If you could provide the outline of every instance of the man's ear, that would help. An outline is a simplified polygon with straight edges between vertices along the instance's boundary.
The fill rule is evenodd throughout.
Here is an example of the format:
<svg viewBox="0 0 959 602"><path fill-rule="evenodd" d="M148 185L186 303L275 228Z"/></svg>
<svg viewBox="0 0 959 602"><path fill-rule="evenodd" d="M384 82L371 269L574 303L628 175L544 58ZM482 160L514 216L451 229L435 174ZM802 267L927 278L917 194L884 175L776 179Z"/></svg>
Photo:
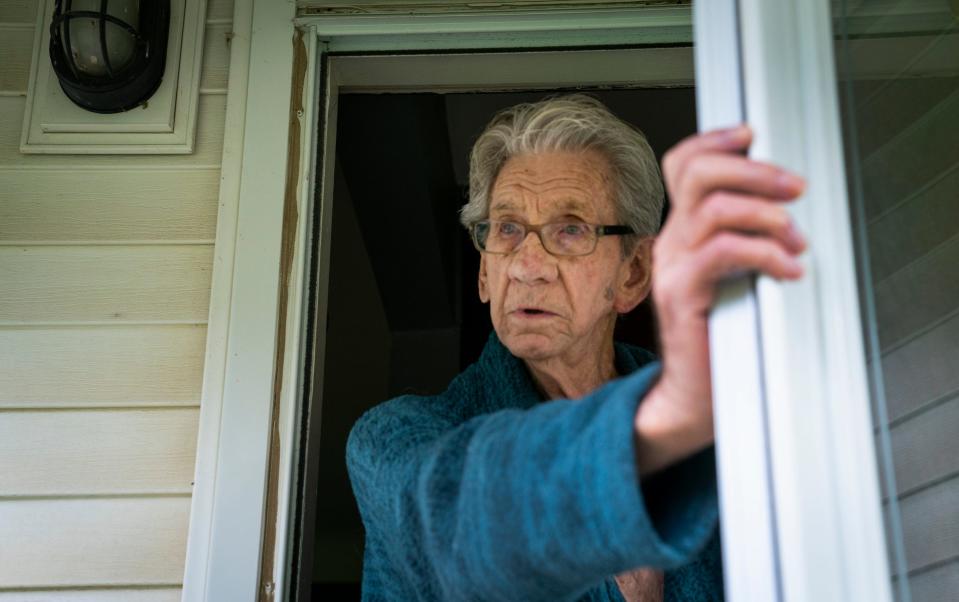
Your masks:
<svg viewBox="0 0 959 602"><path fill-rule="evenodd" d="M614 299L614 310L620 314L625 314L631 311L649 295L651 287L652 248L655 237L644 237L636 245L628 259L619 283L617 293Z"/></svg>
<svg viewBox="0 0 959 602"><path fill-rule="evenodd" d="M489 302L489 295L486 264L486 256L481 254L481 259L478 274L478 291L481 302L485 303Z"/></svg>

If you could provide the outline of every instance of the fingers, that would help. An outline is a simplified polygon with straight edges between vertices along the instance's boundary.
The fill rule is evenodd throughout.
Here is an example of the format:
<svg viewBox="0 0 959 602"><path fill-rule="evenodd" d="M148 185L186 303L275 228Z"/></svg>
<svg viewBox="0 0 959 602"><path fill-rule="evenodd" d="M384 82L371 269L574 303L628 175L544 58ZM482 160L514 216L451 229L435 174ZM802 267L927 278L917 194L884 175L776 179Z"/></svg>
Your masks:
<svg viewBox="0 0 959 602"><path fill-rule="evenodd" d="M773 240L728 232L724 232L714 236L705 244L699 248L693 263L694 270L698 272L695 281L712 284L732 275L745 271L757 271L779 279L796 279L802 275L802 267L799 261L779 244Z"/></svg>
<svg viewBox="0 0 959 602"><path fill-rule="evenodd" d="M802 265L796 257L797 253L789 249L780 240L726 230L722 230L710 236L698 246L674 245L666 240L658 240L654 251L653 289L657 310L661 317L664 310L679 314L695 315L708 309L714 296L716 284L725 278L749 272L760 272L776 279L791 280L797 279L803 275Z"/></svg>
<svg viewBox="0 0 959 602"><path fill-rule="evenodd" d="M779 167L749 159L742 153L753 140L749 127L741 127L711 132L686 139L664 157L663 168L673 207L654 248L653 293L657 304L664 300L664 310L677 315L705 317L714 295L716 283L733 274L755 271L779 279L794 279L801 276L803 268L795 256L805 250L806 242L793 224L783 202L799 197L805 185L802 179Z"/></svg>
<svg viewBox="0 0 959 602"><path fill-rule="evenodd" d="M790 253L799 253L805 249L806 241L795 227L790 216L782 205L770 203L768 199L730 192L720 191L711 193L694 212L693 219L688 220L688 230L685 236L687 245L693 247L698 246L714 235L724 230L768 237L778 241Z"/></svg>
<svg viewBox="0 0 959 602"><path fill-rule="evenodd" d="M784 202L798 197L805 185L801 179L776 166L748 159L744 152L753 140L748 126L697 135L680 143L664 157L663 171L673 208L653 248L653 295L657 314L664 369L660 384L670 382L668 404L698 411L706 425L710 394L709 376L708 316L719 282L732 275L747 272L757 272L779 279L796 279L802 275L802 267L796 257L807 245L793 224Z"/></svg>
<svg viewBox="0 0 959 602"><path fill-rule="evenodd" d="M752 132L746 125L689 137L669 151L663 161L663 170L674 207L661 235L660 248L675 259L686 257L689 261L715 267L719 272L708 279L712 281L734 272L757 270L775 277L793 277L800 265L791 257L805 250L806 242L794 226L782 203L800 195L805 184L801 178L779 167L747 158L743 153L752 141ZM734 265L738 257L746 262L742 265Z"/></svg>
<svg viewBox="0 0 959 602"><path fill-rule="evenodd" d="M719 154L703 154L690 158L678 181L673 183L671 189L677 210L691 210L711 193L717 190L727 190L779 200L788 200L796 197L801 193L804 186L803 180L778 167L739 156Z"/></svg>
<svg viewBox="0 0 959 602"><path fill-rule="evenodd" d="M663 158L663 170L666 180L673 180L678 178L678 174L684 170L687 163L692 157L705 153L733 153L746 150L752 141L752 133L748 126L742 125L721 130L716 130L702 134L690 136L679 143L667 152Z"/></svg>
<svg viewBox="0 0 959 602"><path fill-rule="evenodd" d="M690 210L713 191L723 189L781 200L789 200L798 196L804 188L804 181L786 170L770 164L748 159L740 153L751 144L752 134L748 127L740 126L735 128L715 131L687 138L667 153L663 160L663 172L674 209L680 211Z"/></svg>

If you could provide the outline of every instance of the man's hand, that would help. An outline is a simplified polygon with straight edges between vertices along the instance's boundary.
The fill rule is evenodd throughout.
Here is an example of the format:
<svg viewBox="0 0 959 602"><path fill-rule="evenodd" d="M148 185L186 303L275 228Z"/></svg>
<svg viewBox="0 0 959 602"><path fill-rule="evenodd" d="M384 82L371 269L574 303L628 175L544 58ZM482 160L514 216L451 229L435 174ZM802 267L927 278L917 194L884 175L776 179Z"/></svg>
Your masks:
<svg viewBox="0 0 959 602"><path fill-rule="evenodd" d="M803 272L796 256L805 249L805 241L793 224L782 202L794 199L803 191L804 180L775 166L754 161L743 156L753 137L748 127L742 126L690 137L673 148L663 158L663 172L672 203L671 213L653 247L653 293L662 348L663 368L661 379L640 405L635 420L639 469L642 474L653 472L706 447L713 439L713 430L707 322L708 314L720 280L739 273L757 271L779 279L798 279Z"/></svg>

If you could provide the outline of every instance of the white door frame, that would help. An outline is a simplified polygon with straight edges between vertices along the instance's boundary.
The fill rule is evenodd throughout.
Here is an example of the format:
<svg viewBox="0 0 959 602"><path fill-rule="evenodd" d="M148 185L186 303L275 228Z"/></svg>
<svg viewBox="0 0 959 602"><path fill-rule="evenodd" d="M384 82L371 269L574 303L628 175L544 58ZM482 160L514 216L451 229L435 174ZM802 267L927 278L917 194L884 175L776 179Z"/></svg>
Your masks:
<svg viewBox="0 0 959 602"><path fill-rule="evenodd" d="M236 0L223 167L197 464L183 600L251 601L286 591L288 531L304 352L308 274L316 139L321 83L336 85L336 74L319 75L321 49L351 52L372 46L423 50L588 44L583 27L608 45L675 40L689 32L688 8L580 9L574 23L562 10L475 14L398 16L336 15L296 18L293 1ZM798 223L811 237L806 279L795 285L758 279L754 307L730 305L728 330L753 334L755 360L743 373L753 380L743 388L753 401L742 424L728 410L726 385L717 382L717 407L723 480L743 478L755 496L766 497L769 530L742 546L723 545L729 559L776 545L776 574L764 569L764 582L741 577L747 566L728 560L727 582L734 592L780 590L776 599L890 599L858 316L833 75L828 0L740 0L740 48L747 74L741 103L757 134L752 155L789 166L806 175L811 187L794 212ZM748 454L750 446L768 447L768 471L760 460L744 467L727 455L724 423L753 434L737 453ZM264 533L276 533L272 575L260 578ZM714 0L710 32L729 20L731 0ZM699 57L701 69L731 69L728 52ZM330 211L321 206L318 258L323 269ZM738 116L721 112L704 117L704 124L719 125ZM278 510L268 525L265 504L271 486ZM766 437L759 438L759 396L763 397ZM714 358L730 351L718 338L713 346ZM718 35L717 50L734 42ZM724 516L732 512L724 489ZM293 67L306 53L305 68ZM297 27L308 34L295 42Z"/></svg>
<svg viewBox="0 0 959 602"><path fill-rule="evenodd" d="M329 56L316 27L307 27L307 39L312 39L310 72L323 73L324 86L312 89L317 96L311 104L324 112L322 132L314 131L322 138L316 148L323 158L319 183L322 188L315 197L303 198L301 214L306 215L311 202L321 209L315 227L316 264L311 273L308 254L297 255L299 262L296 273L302 275L293 298L307 301L309 292L303 283L310 282L316 296L306 311L315 316L310 332L325 332L330 237L333 177L336 141L337 99L340 93L361 92L450 92L551 89L578 86L647 87L691 86L693 82L692 49L685 47L628 49L541 51L537 50L485 53ZM297 508L296 491L309 504L315 491L311 475L294 474L295 454L308 454L309 450L298 449L307 437L315 437L319 427L318 416L321 410L322 371L306 375L310 386L305 391L297 384L282 401L283 422L280 426L282 448L293 452L284 461L288 469L281 474L281 495L287 505L286 525L295 525ZM302 363L302 353L294 347L288 348L289 365L299 371L285 374L285 381L299 383L306 370L322 370L325 342L317 336L313 341L311 366ZM293 570L292 562L310 562L312 541L304 541L313 522L306 520L299 530L300 542L287 541L287 553L299 544L301 553L290 559L284 570ZM307 583L291 584L292 575L284 574L276 583L299 589L302 601ZM297 402L305 397L312 398L312 408ZM295 431L300 424L308 424L307 433ZM502 61L508 57L510 70L502 70ZM299 575L306 574L301 564L296 569ZM304 248L311 242L304 237ZM300 411L285 411L296 406Z"/></svg>
<svg viewBox="0 0 959 602"><path fill-rule="evenodd" d="M295 3L260 0L235 0L218 218L195 476L182 599L191 602L223 600L250 602L259 599L260 565L273 408L283 222L292 73Z"/></svg>
<svg viewBox="0 0 959 602"><path fill-rule="evenodd" d="M576 21L566 18L570 11L562 6L504 12L482 10L447 16L442 13L408 17L355 15L295 18L295 3L260 0L236 0L220 197L194 491L183 590L183 601L227 600L241 602L281 597L286 590L289 517L302 383L311 231L316 139L321 84L335 85L335 74L320 77L320 50L436 49L603 45L674 42L688 38L691 27L689 7L578 9ZM272 575L261 576L265 545L273 555ZM328 237L320 236L316 252L322 269ZM277 511L267 517L267 499L272 487ZM328 207L318 216L321 230L329 225ZM297 57L306 55L305 68L293 70ZM287 165L293 154L300 158L296 166ZM264 544L274 534L274 544Z"/></svg>
<svg viewBox="0 0 959 602"><path fill-rule="evenodd" d="M762 370L762 349L755 276L744 276L723 284L710 316L710 346L718 479L720 494L725 599L732 601L763 600L773 602L779 599L778 552L776 540L774 499L772 495L765 391ZM746 121L739 34L737 0L716 0L695 6L697 107L700 131L729 127Z"/></svg>

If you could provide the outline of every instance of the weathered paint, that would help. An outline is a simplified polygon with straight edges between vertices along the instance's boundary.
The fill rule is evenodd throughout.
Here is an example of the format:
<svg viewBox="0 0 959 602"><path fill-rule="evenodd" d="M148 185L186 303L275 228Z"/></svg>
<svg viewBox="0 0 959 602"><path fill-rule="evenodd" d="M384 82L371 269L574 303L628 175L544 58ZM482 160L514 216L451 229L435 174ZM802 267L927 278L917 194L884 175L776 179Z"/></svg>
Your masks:
<svg viewBox="0 0 959 602"><path fill-rule="evenodd" d="M296 29L293 39L294 51L292 89L290 102L288 152L281 245L276 357L274 367L273 408L271 422L271 442L267 480L266 513L263 541L263 552L260 570L259 598L261 602L273 602L276 593L273 581L276 541L277 532L279 467L281 454L279 429L280 405L284 371L290 289L298 221L297 196L300 178L301 132L303 126L304 104L303 94L307 75L307 51L302 30Z"/></svg>

